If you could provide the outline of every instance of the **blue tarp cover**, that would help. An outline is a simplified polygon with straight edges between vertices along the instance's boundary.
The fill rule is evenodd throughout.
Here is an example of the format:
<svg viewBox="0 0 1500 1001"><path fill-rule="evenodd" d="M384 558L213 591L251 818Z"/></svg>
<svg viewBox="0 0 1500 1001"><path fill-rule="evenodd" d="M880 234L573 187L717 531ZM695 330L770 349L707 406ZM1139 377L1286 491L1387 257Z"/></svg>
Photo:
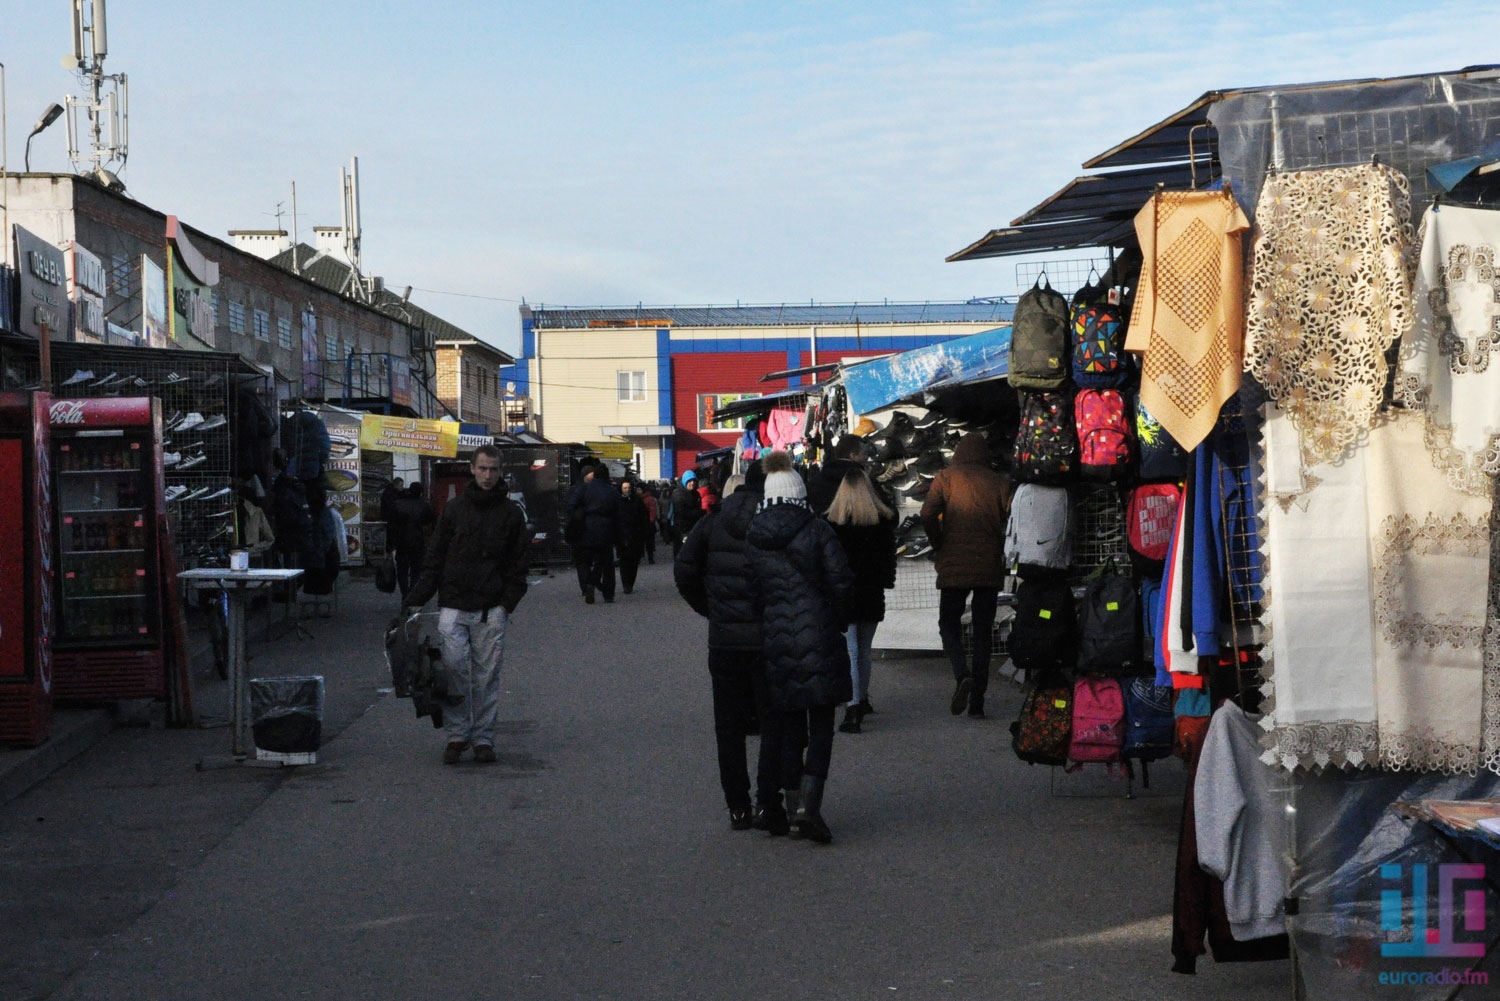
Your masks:
<svg viewBox="0 0 1500 1001"><path fill-rule="evenodd" d="M851 408L858 415L873 412L923 392L1007 376L1011 329L1008 325L845 368L841 374Z"/></svg>

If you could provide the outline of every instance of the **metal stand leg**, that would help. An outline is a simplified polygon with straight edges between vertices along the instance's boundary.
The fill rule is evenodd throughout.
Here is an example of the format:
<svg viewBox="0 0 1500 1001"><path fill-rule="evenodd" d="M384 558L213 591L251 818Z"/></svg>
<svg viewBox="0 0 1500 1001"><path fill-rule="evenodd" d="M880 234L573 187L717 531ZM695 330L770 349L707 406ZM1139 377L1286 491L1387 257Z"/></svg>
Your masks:
<svg viewBox="0 0 1500 1001"><path fill-rule="evenodd" d="M252 756L253 743L250 732L245 624L244 588L225 588L228 601L227 628L232 744L229 758L205 758L197 763L197 770L239 766L282 768L282 762L260 760Z"/></svg>

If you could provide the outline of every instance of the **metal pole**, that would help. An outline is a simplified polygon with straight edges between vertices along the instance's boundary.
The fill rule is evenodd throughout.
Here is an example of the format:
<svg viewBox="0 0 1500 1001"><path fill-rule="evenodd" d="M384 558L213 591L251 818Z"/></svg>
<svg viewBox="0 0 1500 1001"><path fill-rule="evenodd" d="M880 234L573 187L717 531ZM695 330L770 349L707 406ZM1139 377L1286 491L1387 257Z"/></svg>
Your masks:
<svg viewBox="0 0 1500 1001"><path fill-rule="evenodd" d="M244 623L244 607L241 601L242 587L226 588L228 603L227 642L231 681L232 753L235 758L242 759L248 755L248 689L245 666Z"/></svg>
<svg viewBox="0 0 1500 1001"><path fill-rule="evenodd" d="M294 274L300 275L300 263L298 257L298 245L299 241L297 203L295 181L291 181L292 228L293 244L292 270Z"/></svg>
<svg viewBox="0 0 1500 1001"><path fill-rule="evenodd" d="M4 200L0 212L3 212L3 232L0 236L5 242L5 251L2 259L9 259L9 251L10 231L8 217L9 194L8 189L8 128L6 86L6 68L4 63L0 61L0 195Z"/></svg>
<svg viewBox="0 0 1500 1001"><path fill-rule="evenodd" d="M39 345L39 365L40 391L50 394L52 390L52 374L51 370L50 333L49 325L44 322L39 325L40 330Z"/></svg>

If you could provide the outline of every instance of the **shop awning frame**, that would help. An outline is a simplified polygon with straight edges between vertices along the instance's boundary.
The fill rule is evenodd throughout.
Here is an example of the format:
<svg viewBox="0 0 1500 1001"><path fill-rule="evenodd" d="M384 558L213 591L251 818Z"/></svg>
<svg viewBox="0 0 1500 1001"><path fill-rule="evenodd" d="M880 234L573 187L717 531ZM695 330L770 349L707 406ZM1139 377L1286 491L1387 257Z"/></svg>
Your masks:
<svg viewBox="0 0 1500 1001"><path fill-rule="evenodd" d="M738 400L727 403L716 409L713 418L713 423L718 424L748 416L767 414L779 405L793 405L799 399L804 399L809 396L820 396L823 388L818 385L799 387L763 396Z"/></svg>

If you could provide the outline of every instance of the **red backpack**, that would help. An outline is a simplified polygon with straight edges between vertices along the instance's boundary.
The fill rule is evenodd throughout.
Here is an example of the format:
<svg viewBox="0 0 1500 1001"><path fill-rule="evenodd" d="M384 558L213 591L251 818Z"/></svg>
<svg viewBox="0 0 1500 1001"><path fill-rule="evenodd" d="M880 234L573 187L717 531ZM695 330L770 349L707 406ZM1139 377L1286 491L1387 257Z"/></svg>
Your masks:
<svg viewBox="0 0 1500 1001"><path fill-rule="evenodd" d="M1142 484L1131 491L1126 516L1128 541L1131 549L1151 561L1165 561L1173 536L1177 511L1181 501L1181 490L1175 483Z"/></svg>
<svg viewBox="0 0 1500 1001"><path fill-rule="evenodd" d="M1122 479L1130 470L1131 440L1124 399L1119 391L1111 389L1083 389L1078 392L1075 401L1075 419L1080 447L1079 461L1081 474L1086 478L1108 480Z"/></svg>
<svg viewBox="0 0 1500 1001"><path fill-rule="evenodd" d="M1117 680L1084 676L1075 682L1071 741L1067 756L1074 763L1097 762L1113 763L1121 760L1125 731L1125 706L1122 688Z"/></svg>

